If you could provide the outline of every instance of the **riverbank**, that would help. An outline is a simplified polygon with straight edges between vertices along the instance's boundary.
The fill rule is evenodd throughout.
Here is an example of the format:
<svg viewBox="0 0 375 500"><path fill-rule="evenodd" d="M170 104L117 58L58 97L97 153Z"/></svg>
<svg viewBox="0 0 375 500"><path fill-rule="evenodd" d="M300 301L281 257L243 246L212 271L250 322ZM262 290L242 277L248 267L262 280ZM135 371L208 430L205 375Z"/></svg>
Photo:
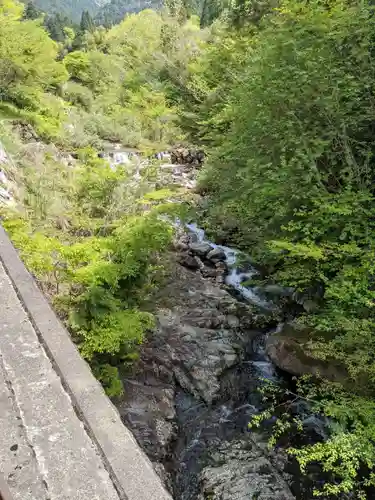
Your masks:
<svg viewBox="0 0 375 500"><path fill-rule="evenodd" d="M239 486L243 499L261 492L265 498L309 498L311 488L301 497L301 479L295 465L291 476L289 470L292 464L284 452L272 453L266 450L268 435L248 431L249 420L264 408L258 389L262 384L262 378L270 378L279 384L289 383L275 371L264 351L267 333L277 326L279 319L256 290L246 287L245 283L256 271L244 256L235 249L216 245L206 239L204 232L195 225L180 222L177 226L175 244L164 253L162 260L153 260L153 264L162 263L166 268L165 279L149 282L152 286L142 297L142 309L155 315L156 326L143 342L138 363L133 361L134 371L129 375L129 362L116 361L115 368L119 370L125 396L115 400L123 420L132 431L177 500L191 500L213 494L219 499L222 491L229 491L233 498ZM117 214L148 213L154 209L173 207L181 201L191 200L199 196L194 192L199 166L145 161L141 166L136 162L109 170L106 161L82 157L59 171L75 176L81 171L96 197L102 181L113 183L113 196L100 205L100 198L90 199L81 191L79 197L86 205L79 206L73 198L77 210L90 210L97 217L90 231L77 233L72 215L59 225L64 244L68 240L80 245L95 235L101 235L103 226L102 213L107 216L108 237L113 237L109 223L117 225L114 210L107 214L108 207L115 207ZM54 288L48 275L40 285L53 301L57 291L72 285L66 278L64 267L59 263L53 279L58 278ZM45 158L45 145L30 143L23 148L23 155L37 151L40 158ZM112 396L119 388L116 378L110 379L105 371L103 381ZM73 285L70 301L83 291ZM58 246L58 251L66 259L65 247ZM140 278L148 283L147 269ZM124 329L120 324L119 334L123 335ZM89 255L89 262L96 256ZM68 322L69 315L62 318Z"/></svg>

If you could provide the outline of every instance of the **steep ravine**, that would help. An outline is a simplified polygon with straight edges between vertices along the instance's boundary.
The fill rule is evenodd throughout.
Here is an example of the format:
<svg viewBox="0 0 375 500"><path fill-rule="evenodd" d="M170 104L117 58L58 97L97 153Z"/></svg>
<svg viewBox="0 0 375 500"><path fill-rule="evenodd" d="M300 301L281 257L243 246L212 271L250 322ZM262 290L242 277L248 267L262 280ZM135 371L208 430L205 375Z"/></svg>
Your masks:
<svg viewBox="0 0 375 500"><path fill-rule="evenodd" d="M248 421L263 407L258 388L262 378L271 378L287 387L288 381L276 369L266 356L264 346L267 332L276 326L274 314L244 301L239 301L220 285L223 281L218 259L209 262L204 255L205 250L195 228L193 234L183 237L175 244L179 252L171 254L171 269L168 282L157 294L158 327L142 350L140 363L133 375L124 380L125 396L118 405L122 417L153 462L157 470L173 493L175 500L221 500L274 499L283 500L312 498L309 485L301 481L298 470L282 450L271 452L267 449L267 436L248 430ZM227 274L234 285L242 286L239 278L235 278L235 260ZM311 432L320 432L322 425L318 419L312 419ZM255 301L264 306L263 302L255 297Z"/></svg>
<svg viewBox="0 0 375 500"><path fill-rule="evenodd" d="M123 379L125 391L117 406L124 421L131 429L176 500L283 500L296 499L307 500L312 498L311 481L301 478L298 468L281 448L274 452L267 449L267 435L263 432L249 431L248 424L251 417L264 407L258 388L264 378L271 378L286 389L291 385L288 376L277 370L265 353L266 340L269 332L275 330L279 321L276 306L265 301L256 291L243 285L256 271L249 265L244 264L244 260L237 250L206 241L204 232L194 224L178 225L179 229L173 252L169 254L169 270L167 280L154 297L152 308L157 317L157 327L142 348L140 359L132 374L126 373ZM196 165L172 165L167 163L161 165L157 182L160 187L173 185L191 189L195 186ZM324 431L324 424L300 404L294 409L300 417L307 419L308 439L317 439ZM139 183L140 171L148 162L139 164L134 180Z"/></svg>
<svg viewBox="0 0 375 500"><path fill-rule="evenodd" d="M258 389L262 378L271 378L288 388L289 378L277 371L266 355L264 348L267 334L277 327L277 320L270 306L254 290L244 287L243 282L255 272L251 267L238 263L239 251L206 242L203 231L191 223L175 242L175 251L170 253L170 267L168 279L155 296L153 307L158 319L157 327L142 349L140 361L131 376L124 375L125 396L117 404L122 417L150 458L176 500L186 500L311 499L311 484L301 479L297 469L282 450L271 452L267 449L267 435L248 430L249 421L263 406ZM157 184L162 187L174 184L188 189L194 187L195 165L176 165L166 164L161 166ZM300 416L305 412L310 421L311 435L325 431L322 423L300 406L296 410ZM134 170L134 183L138 184L147 161L138 161ZM28 147L39 151L40 143L31 143ZM122 163L125 154L116 149ZM3 173L3 182L6 188L9 182ZM231 295L228 290L237 291Z"/></svg>

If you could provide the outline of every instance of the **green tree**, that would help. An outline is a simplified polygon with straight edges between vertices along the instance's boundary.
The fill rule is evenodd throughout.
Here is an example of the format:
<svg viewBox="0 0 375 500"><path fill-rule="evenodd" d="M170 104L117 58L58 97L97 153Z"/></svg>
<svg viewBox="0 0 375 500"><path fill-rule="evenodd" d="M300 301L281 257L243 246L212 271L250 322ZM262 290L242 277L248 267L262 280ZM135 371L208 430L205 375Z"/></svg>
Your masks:
<svg viewBox="0 0 375 500"><path fill-rule="evenodd" d="M87 11L83 11L82 14L80 25L80 29L82 33L86 32L93 32L95 28L93 20L89 12Z"/></svg>
<svg viewBox="0 0 375 500"><path fill-rule="evenodd" d="M71 27L71 21L66 17L58 13L57 14L51 15L46 16L44 24L51 38L57 42L63 43L66 38L65 30L67 27Z"/></svg>
<svg viewBox="0 0 375 500"><path fill-rule="evenodd" d="M41 18L42 13L35 5L33 2L28 2L24 11L24 19L28 19L33 20L38 19L40 16Z"/></svg>
<svg viewBox="0 0 375 500"><path fill-rule="evenodd" d="M12 102L20 106L28 106L32 109L37 107L42 93L66 80L67 74L62 64L56 61L58 47L49 37L38 21L26 20L22 22L21 17L12 17L0 11L0 94L3 100Z"/></svg>
<svg viewBox="0 0 375 500"><path fill-rule="evenodd" d="M374 306L374 158L375 144L372 129L374 118L374 84L373 21L372 8L360 2L332 2L325 4L286 0L272 16L263 14L249 23L241 23L238 30L227 30L219 45L208 50L201 58L202 67L196 67L191 86L197 93L196 113L204 112L197 130L208 146L209 162L201 178L201 187L209 192L208 222L210 227L223 227L266 269L263 281L291 286L301 296L307 296L317 290L315 311L299 315L298 321L311 332L302 349L328 363L338 363L349 376L333 386L324 381L314 389L318 409L333 418L332 434L326 442L292 451L305 471L307 464L320 462L324 470L332 472L333 480L325 485L323 494L337 495L351 491L359 498L366 498L365 488L374 482L375 456L373 450L374 393L375 365L373 357ZM219 72L229 60L229 71ZM237 58L233 60L230 48L235 49Z"/></svg>

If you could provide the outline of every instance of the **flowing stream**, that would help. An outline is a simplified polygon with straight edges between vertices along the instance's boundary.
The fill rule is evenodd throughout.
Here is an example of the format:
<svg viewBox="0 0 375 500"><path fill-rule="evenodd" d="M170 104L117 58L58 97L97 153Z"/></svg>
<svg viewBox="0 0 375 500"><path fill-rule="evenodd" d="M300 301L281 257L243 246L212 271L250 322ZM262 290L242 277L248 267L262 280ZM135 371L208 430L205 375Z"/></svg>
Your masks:
<svg viewBox="0 0 375 500"><path fill-rule="evenodd" d="M211 402L198 396L186 381L191 374L189 370L204 368L205 358L220 357L220 352L213 352L205 335L195 341L198 351L181 341L181 327L176 336L154 337L143 354L139 375L124 380L126 397L118 407L124 420L155 464L162 464L169 477L168 483L175 500L292 500L311 500L312 496L312 487L316 482L316 477L321 477L320 471L311 471L309 478L302 478L295 463L281 449L271 453L267 449L267 432L257 433L249 430L248 424L252 416L265 408L259 389L262 380L271 380L287 391L294 386L290 376L277 370L267 356L265 347L268 331L249 332L249 337L235 363L230 364L218 376L219 388ZM228 270L225 281L239 301L255 304L262 311L271 311L278 305L263 298L259 290L246 284L257 272L246 257L238 250L213 243L206 238L205 232L194 223L184 225L193 242L208 243L213 248L220 248L225 254ZM294 439L289 436L286 445L313 442L327 437L327 422L309 411L307 404L297 401L287 409L303 420L305 425L304 434ZM110 161L112 166L130 161L128 152L114 151ZM228 342L228 338L220 339L220 328L214 331L219 351ZM197 306L189 302L191 290L187 290L186 311ZM141 162L138 158L135 179L140 177ZM189 332L195 329L198 333L204 330L194 324L188 327ZM169 416L165 418L165 407L169 408ZM208 311L202 308L203 315Z"/></svg>
<svg viewBox="0 0 375 500"><path fill-rule="evenodd" d="M288 390L291 384L289 375L280 372L268 358L265 348L268 332L261 332L246 345L244 360L224 373L221 379L220 397L211 405L206 405L182 389L177 393L176 404L178 422L180 431L174 447L174 481L174 491L176 500L196 500L199 489L199 475L203 468L213 461L209 458L221 444L241 440L248 441L250 432L248 425L251 418L265 407L258 389L261 380L268 379ZM225 252L228 269L225 283L235 290L237 295L242 299L258 306L263 310L271 310L276 306L261 297L257 288L245 286L244 282L252 278L257 272L239 250L216 244L206 239L205 232L193 222L185 226L198 242L208 243L214 248L220 248ZM289 479L291 490L296 499L312 499L311 481L302 480L296 463L282 455L282 459L273 457L278 464L280 473ZM326 438L327 422L309 412L308 406L300 402L290 409L304 421L305 427L304 441L309 442ZM229 500L259 498L252 495L252 489L244 488L237 498L235 491L222 497ZM265 435L260 438L260 445L265 448ZM251 462L254 458L251 451L245 459ZM234 475L233 480L241 480ZM225 451L223 455L225 461Z"/></svg>
<svg viewBox="0 0 375 500"><path fill-rule="evenodd" d="M196 223L185 224L189 232L196 236L198 242L207 243L214 248L219 248L224 251L226 258L226 262L229 268L229 271L225 280L226 284L228 285L238 292L240 297L254 304L267 309L272 309L272 304L264 300L259 294L257 288L253 287L247 287L243 284L257 274L256 269L243 259L241 265L241 256L244 257L243 253L236 249L221 245L218 245L208 240L205 235L205 231L198 227Z"/></svg>

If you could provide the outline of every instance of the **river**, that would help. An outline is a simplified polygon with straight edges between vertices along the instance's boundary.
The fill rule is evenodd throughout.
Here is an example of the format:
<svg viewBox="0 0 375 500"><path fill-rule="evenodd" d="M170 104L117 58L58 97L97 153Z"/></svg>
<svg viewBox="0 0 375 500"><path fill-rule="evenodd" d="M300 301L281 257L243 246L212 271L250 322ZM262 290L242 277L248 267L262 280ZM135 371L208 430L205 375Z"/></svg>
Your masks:
<svg viewBox="0 0 375 500"><path fill-rule="evenodd" d="M219 246L225 251L228 268L226 283L241 296L242 302L232 297L218 287L207 284L198 271L178 270L179 277L170 284L168 312L159 315L160 328L144 349L140 370L144 371L124 380L127 397L120 410L125 422L130 426L141 444L164 477L176 500L249 500L255 498L263 500L311 499L313 486L321 472L312 470L309 478L302 478L297 465L281 448L274 452L267 450L268 431L256 432L249 430L248 424L252 417L266 407L258 390L265 378L288 390L294 385L290 377L276 369L265 353L265 340L271 329L278 325L253 328L247 321L246 311L247 303L256 305L260 311L272 311L274 305L267 302L254 289L243 286L243 281L250 278L256 271L250 265L237 267L236 262L241 253L235 249ZM310 412L308 406L300 400L286 408L305 421L304 432L296 439L306 443L327 437L327 422ZM206 242L205 233L194 224L188 224L187 229L194 241ZM297 441L289 437L283 446L292 444Z"/></svg>
<svg viewBox="0 0 375 500"><path fill-rule="evenodd" d="M186 234L182 236L178 252L190 253L193 244L208 244L211 249L220 249L224 255L226 271L224 287L216 283L214 278L215 266L204 258L204 269L188 269L180 265L179 254L171 253L173 271L167 283L158 292L154 303L158 325L142 349L139 363L133 373L123 372L125 395L116 404L124 421L132 431L176 500L309 500L313 498L312 489L323 477L320 470L312 468L307 477L302 477L296 462L286 454L285 448L298 442L308 443L327 438L328 422L311 412L307 404L300 400L285 406L289 412L304 421L304 431L296 436L288 435L274 451L267 448L270 424L260 432L248 429L250 419L268 406L259 391L265 380L271 380L285 392L282 405L288 400L287 393L295 387L290 375L278 371L266 355L265 345L267 337L278 325L272 318L277 304L266 300L258 289L245 284L257 271L239 250L208 241L203 230L194 223L185 225ZM182 179L184 171L172 174Z"/></svg>

